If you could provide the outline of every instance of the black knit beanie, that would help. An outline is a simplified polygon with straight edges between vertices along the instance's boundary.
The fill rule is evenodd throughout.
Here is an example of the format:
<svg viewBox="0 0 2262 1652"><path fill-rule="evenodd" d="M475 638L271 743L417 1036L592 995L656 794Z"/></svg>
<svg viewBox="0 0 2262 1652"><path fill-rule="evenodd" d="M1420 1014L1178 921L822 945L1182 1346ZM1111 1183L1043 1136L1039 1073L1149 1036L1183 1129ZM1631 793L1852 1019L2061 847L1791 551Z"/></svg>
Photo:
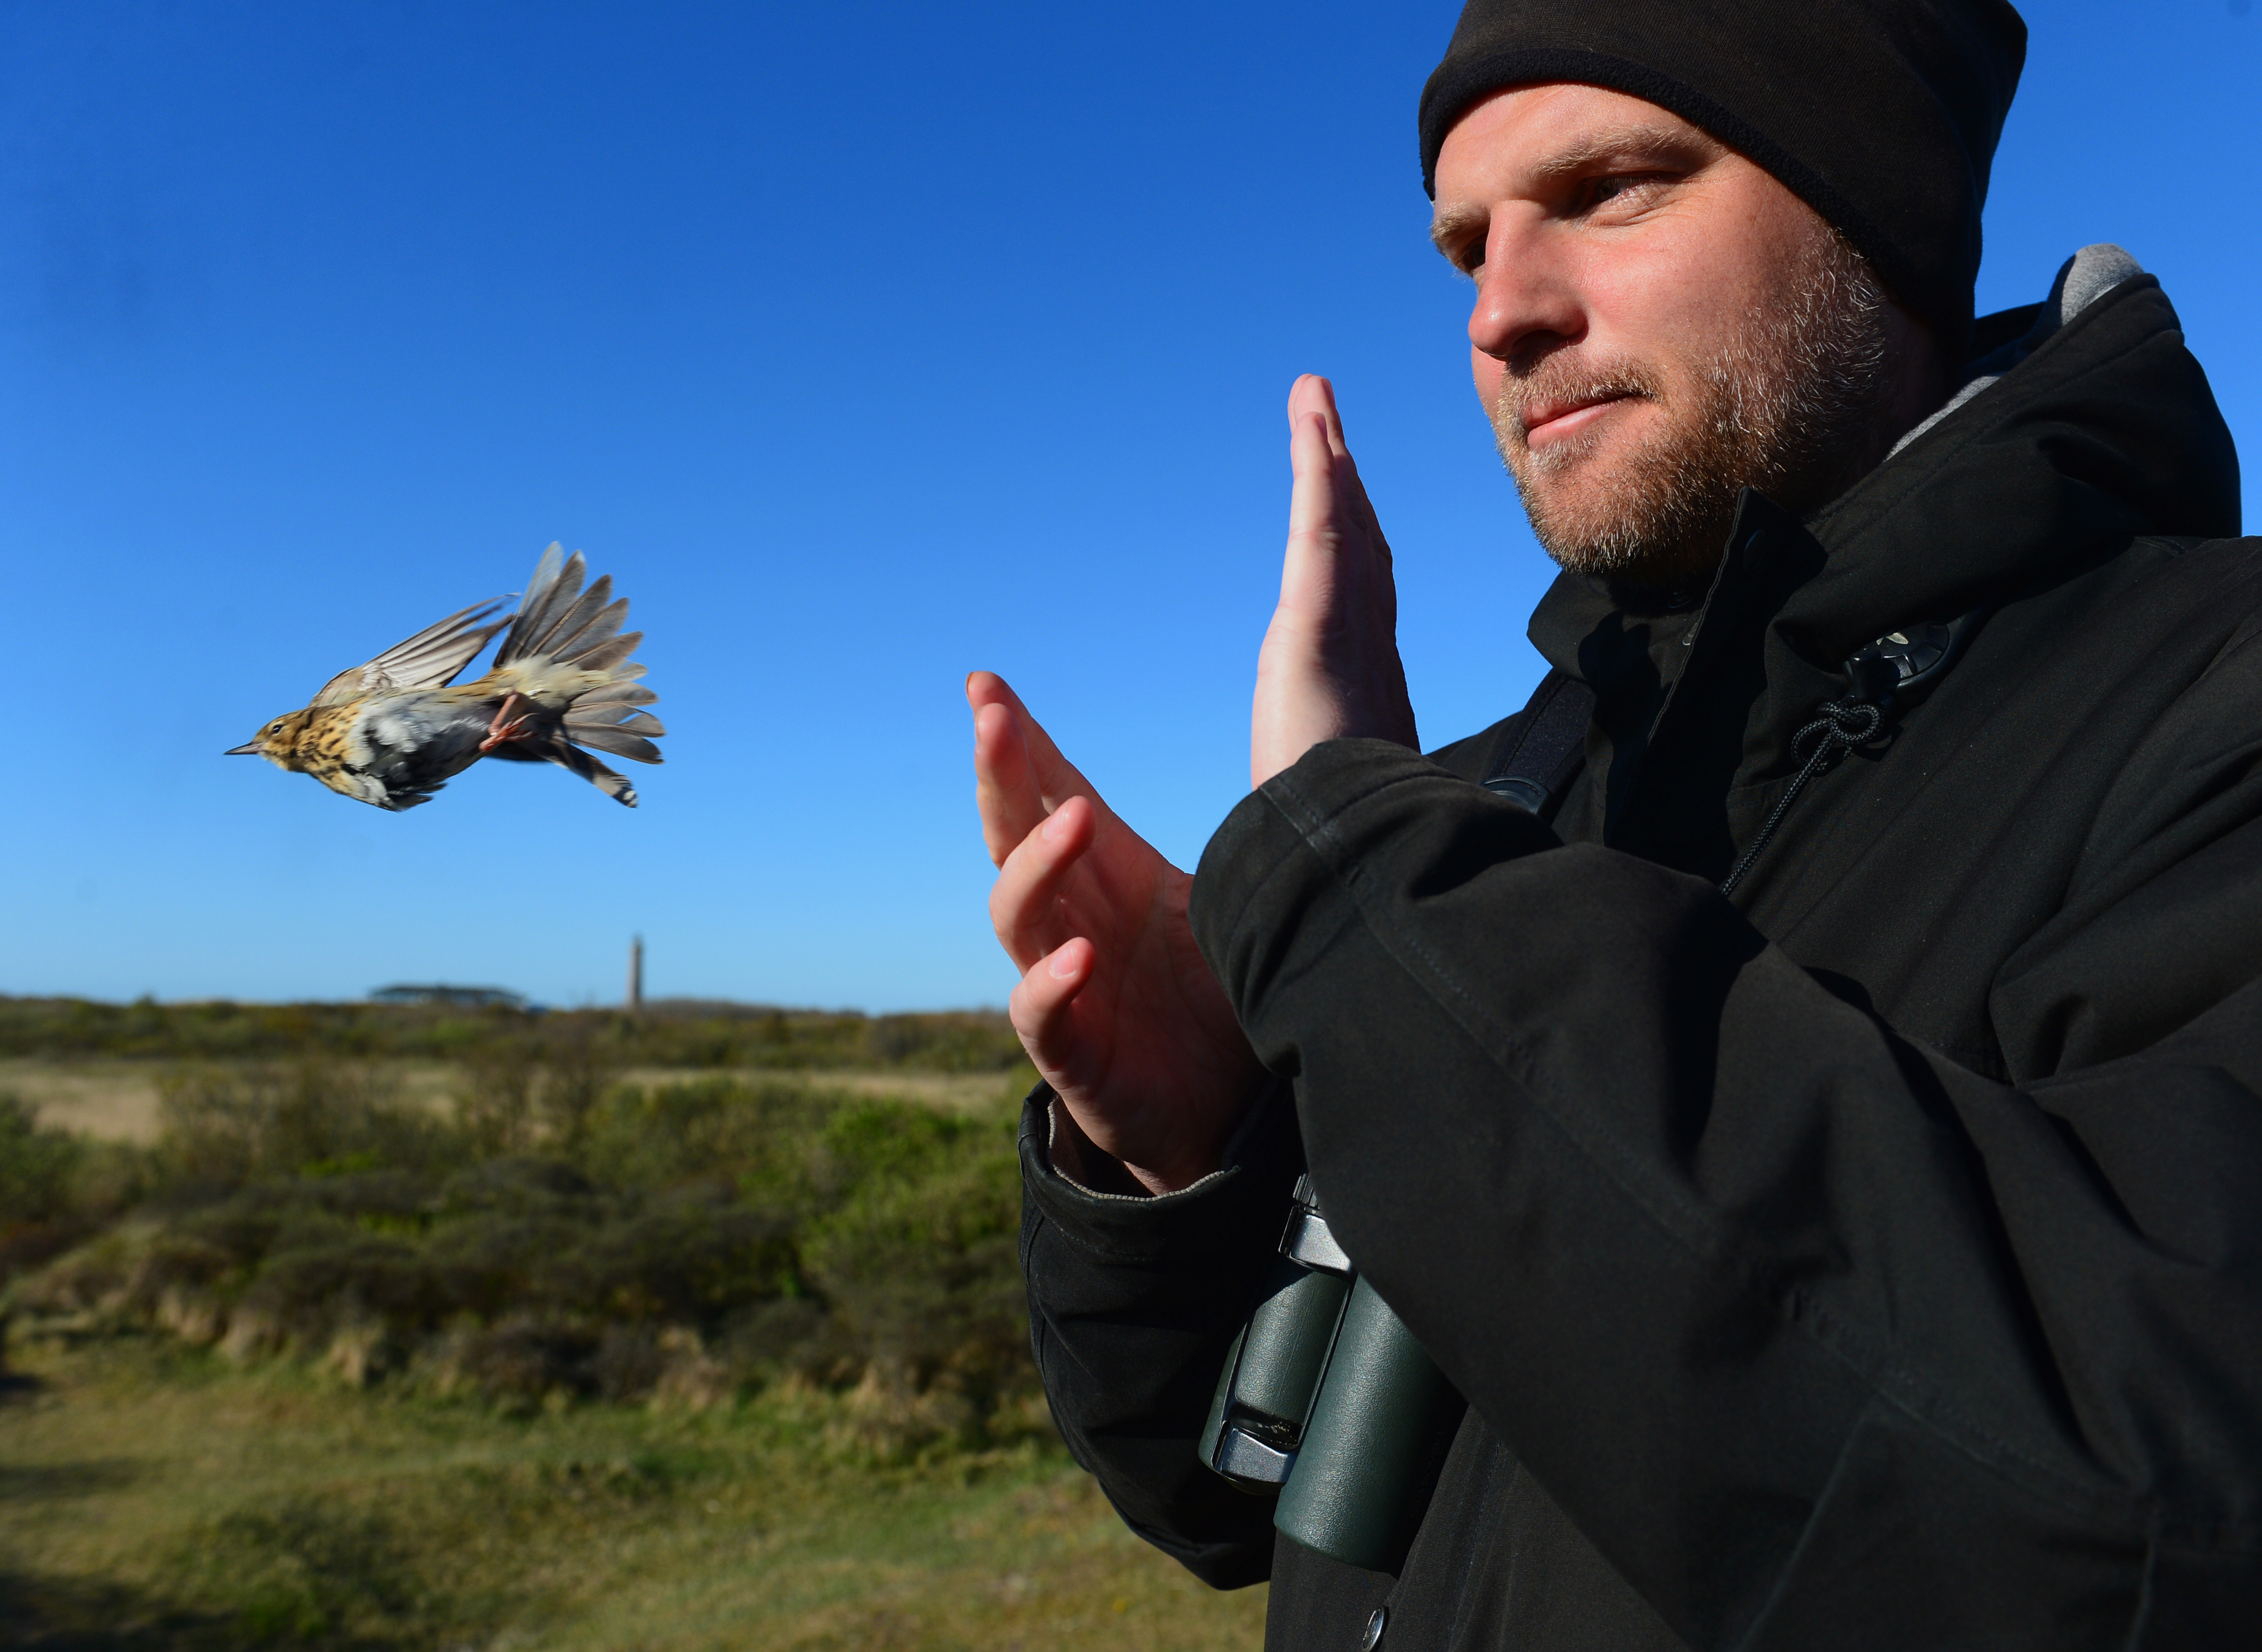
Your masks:
<svg viewBox="0 0 2262 1652"><path fill-rule="evenodd" d="M1419 119L1425 187L1434 198L1436 162L1449 129L1476 100L1502 87L1546 82L1578 82L1624 92L1670 110L1750 158L1811 205L1872 263L1889 291L1936 327L1952 353L1968 343L1989 166L2024 62L2027 28L2008 0L1474 0L1467 1L1446 53L1422 94Z"/></svg>

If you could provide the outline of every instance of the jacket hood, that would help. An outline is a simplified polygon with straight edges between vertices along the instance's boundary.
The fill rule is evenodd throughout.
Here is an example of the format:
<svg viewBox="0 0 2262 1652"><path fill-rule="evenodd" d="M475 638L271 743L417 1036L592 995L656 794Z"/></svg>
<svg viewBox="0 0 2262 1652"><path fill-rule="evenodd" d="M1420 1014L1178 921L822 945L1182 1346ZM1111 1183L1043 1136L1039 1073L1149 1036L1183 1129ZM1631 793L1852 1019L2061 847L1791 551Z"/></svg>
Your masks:
<svg viewBox="0 0 2262 1652"><path fill-rule="evenodd" d="M2071 573L2145 535L2227 538L2240 530L2237 451L2201 366L2186 348L2177 315L2157 279L2138 270L2092 295L2069 284L2092 253L2110 253L2134 271L2118 249L2093 248L2069 262L2048 301L1983 319L1965 388L1869 475L1803 522L1747 490L1709 597L1693 616L1628 614L1599 578L1560 575L1533 614L1529 635L1546 659L1596 689L1603 744L1589 751L1598 772L1615 767L1613 795L1630 779L1621 758L1644 746L1687 672L1704 656L1740 655L1727 673L1746 682L1751 700L1740 769L1747 783L1787 765L1790 734L1848 684L1842 663L1858 648L1905 624L1952 619Z"/></svg>
<svg viewBox="0 0 2262 1652"><path fill-rule="evenodd" d="M2139 536L2235 537L2241 528L2237 450L2200 365L2186 348L2177 314L2157 279L2123 262L2132 273L2062 320L2051 313L2080 262L2103 249L2086 249L2064 271L2050 301L1987 319L1993 337L2028 322L2024 337L1993 354L2016 362L1805 524L1825 554L1824 566L1785 604L1783 616L1816 658L1832 664L1899 621L1955 616Z"/></svg>

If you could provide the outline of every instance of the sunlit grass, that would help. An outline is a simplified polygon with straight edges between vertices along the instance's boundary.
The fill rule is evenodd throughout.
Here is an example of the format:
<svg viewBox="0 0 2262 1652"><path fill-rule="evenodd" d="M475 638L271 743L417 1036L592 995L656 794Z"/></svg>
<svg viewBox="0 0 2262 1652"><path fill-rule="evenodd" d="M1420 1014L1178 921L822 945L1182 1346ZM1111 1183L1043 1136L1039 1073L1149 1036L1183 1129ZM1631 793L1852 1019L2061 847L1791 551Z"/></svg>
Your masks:
<svg viewBox="0 0 2262 1652"><path fill-rule="evenodd" d="M699 1413L609 1405L554 1405L522 1417L412 1393L350 1391L289 1361L238 1370L215 1354L142 1336L19 1348L0 1418L0 1615L13 1642L111 1649L312 1645L369 1648L1116 1648L1192 1652L1260 1644L1264 1591L1215 1595L1131 1536L1056 1444L1032 1436L1005 1448L875 1454L857 1429L853 1397L790 1386Z"/></svg>
<svg viewBox="0 0 2262 1652"><path fill-rule="evenodd" d="M1262 1595L1217 1596L1131 1537L1052 1434L1032 1367L1014 1246L1020 1192L1013 1131L1026 1072L841 1068L655 1081L567 1040L466 1057L442 1103L407 1093L396 1061L310 1052L288 1060L206 1062L167 1070L148 1139L90 1140L0 1094L0 1325L12 1319L15 1370L0 1383L0 1644L70 1652L216 1652L288 1647L435 1652L489 1648L1253 1648L1262 1641ZM967 1031L937 1024L849 1028L867 1044Z"/></svg>

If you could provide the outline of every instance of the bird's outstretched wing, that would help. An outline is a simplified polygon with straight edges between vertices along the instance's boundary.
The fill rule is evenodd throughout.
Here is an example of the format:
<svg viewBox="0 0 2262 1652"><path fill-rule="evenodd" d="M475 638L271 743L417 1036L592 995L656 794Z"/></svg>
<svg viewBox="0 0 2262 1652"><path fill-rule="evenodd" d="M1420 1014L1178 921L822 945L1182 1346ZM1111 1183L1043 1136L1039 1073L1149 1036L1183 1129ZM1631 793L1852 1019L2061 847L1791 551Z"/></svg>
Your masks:
<svg viewBox="0 0 2262 1652"><path fill-rule="evenodd" d="M498 597L472 606L432 625L373 658L334 678L310 702L313 708L342 705L371 693L393 689L437 688L448 685L515 614L491 618L507 598Z"/></svg>

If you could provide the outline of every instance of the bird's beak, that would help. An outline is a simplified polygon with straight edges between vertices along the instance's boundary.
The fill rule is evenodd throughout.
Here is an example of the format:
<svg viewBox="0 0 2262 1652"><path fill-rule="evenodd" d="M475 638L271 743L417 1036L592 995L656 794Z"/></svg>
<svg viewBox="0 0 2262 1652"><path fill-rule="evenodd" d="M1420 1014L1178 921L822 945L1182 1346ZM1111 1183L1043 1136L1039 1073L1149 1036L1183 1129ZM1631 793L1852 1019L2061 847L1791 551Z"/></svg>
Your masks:
<svg viewBox="0 0 2262 1652"><path fill-rule="evenodd" d="M221 755L261 755L260 749L257 742L254 741L224 751Z"/></svg>

